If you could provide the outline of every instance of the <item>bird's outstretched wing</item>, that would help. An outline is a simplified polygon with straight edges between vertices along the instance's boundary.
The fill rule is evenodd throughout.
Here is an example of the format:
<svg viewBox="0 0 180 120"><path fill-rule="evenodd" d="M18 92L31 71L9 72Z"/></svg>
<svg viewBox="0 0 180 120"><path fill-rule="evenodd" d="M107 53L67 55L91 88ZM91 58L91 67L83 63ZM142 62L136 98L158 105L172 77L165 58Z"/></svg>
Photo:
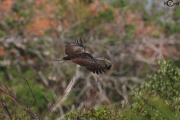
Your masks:
<svg viewBox="0 0 180 120"><path fill-rule="evenodd" d="M71 59L72 61L73 62L82 66L85 66L86 68L94 73L101 73L105 72L104 67L103 67L99 64L98 64L96 60L93 56L88 53L83 52L85 53L80 53L75 56L75 57Z"/></svg>
<svg viewBox="0 0 180 120"><path fill-rule="evenodd" d="M84 48L83 43L81 39L81 37L78 41L77 39L75 44L66 45L65 50L65 54L69 56L70 56L80 53L84 52Z"/></svg>

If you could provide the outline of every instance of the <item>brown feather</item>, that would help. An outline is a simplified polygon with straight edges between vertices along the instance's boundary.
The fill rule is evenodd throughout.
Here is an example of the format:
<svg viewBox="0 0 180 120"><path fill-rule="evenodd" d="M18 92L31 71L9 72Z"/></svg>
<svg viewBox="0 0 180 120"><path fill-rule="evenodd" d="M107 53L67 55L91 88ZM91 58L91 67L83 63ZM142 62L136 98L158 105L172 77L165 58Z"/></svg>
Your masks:
<svg viewBox="0 0 180 120"><path fill-rule="evenodd" d="M93 57L93 56L88 53L80 53L78 54L77 54L69 59L73 60L71 61L79 65L84 66L89 70L93 72L94 73L98 73L96 74L101 73L106 71L102 70L105 68L99 65L101 64L98 64L94 58Z"/></svg>
<svg viewBox="0 0 180 120"><path fill-rule="evenodd" d="M76 44L71 44L66 46L65 49L65 54L69 56L73 56L72 55L84 52L84 49L83 44L81 39L80 38L80 43L77 39Z"/></svg>
<svg viewBox="0 0 180 120"><path fill-rule="evenodd" d="M90 54L85 52L82 40L80 39L81 40L76 40L76 43L74 44L67 45L65 48L65 52L66 56L61 59L66 60L70 60L75 63L82 66L86 67L86 68L94 73L98 74L101 73L105 72L105 70L109 70L110 69L112 65L110 61L104 58L95 58Z"/></svg>

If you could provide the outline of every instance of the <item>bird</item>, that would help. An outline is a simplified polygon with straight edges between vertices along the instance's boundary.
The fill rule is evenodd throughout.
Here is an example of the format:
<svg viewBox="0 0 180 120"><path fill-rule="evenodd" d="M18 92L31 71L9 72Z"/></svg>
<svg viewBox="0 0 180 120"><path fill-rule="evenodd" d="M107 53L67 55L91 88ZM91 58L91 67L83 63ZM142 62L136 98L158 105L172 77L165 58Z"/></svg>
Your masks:
<svg viewBox="0 0 180 120"><path fill-rule="evenodd" d="M82 40L81 39L81 38L76 40L76 43L66 45L65 48L65 54L67 55L60 59L56 59L52 61L59 61L63 60L66 61L71 60L72 62L81 66L83 66L90 71L97 74L103 74L101 73L105 72L110 69L112 65L111 61L110 61L104 57L98 58L94 57L89 53L85 52L85 51Z"/></svg>

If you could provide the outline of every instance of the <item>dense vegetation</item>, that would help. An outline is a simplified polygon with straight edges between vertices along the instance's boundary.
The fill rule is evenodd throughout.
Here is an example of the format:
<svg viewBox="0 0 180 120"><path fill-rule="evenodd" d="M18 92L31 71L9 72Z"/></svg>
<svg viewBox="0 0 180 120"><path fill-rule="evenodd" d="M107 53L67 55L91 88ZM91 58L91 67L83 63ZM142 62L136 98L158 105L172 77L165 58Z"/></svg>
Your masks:
<svg viewBox="0 0 180 120"><path fill-rule="evenodd" d="M180 119L180 98L179 100L180 95L179 91L180 85L180 68L171 61L169 60L159 60L160 67L156 74L152 75L149 76L149 81L146 83L142 84L140 88L136 89L134 92L135 94L133 98L132 96L132 104L127 106L125 106L123 102L119 105L118 106L106 107L106 106L101 108L88 110L89 111L83 110L81 111L71 112L67 114L66 115L65 119L77 119L81 120L92 119L99 120L130 119L136 120L145 119L157 119L176 120Z"/></svg>
<svg viewBox="0 0 180 120"><path fill-rule="evenodd" d="M180 96L179 92L180 84L180 43L179 39L180 25L179 27L180 10L178 6L174 6L170 8L159 1L145 1L137 0L136 2L132 0L104 0L100 1L96 0L32 0L0 0L0 104L0 119L70 119L84 120L89 119L97 120L132 119L170 119L168 120L180 119ZM54 58L60 58L64 56L64 46L68 43L73 43L76 39L81 37L83 39L85 50L94 56L99 57L105 57L112 61L113 65L109 71L101 75L95 75L84 68L69 62L56 62L50 61Z"/></svg>

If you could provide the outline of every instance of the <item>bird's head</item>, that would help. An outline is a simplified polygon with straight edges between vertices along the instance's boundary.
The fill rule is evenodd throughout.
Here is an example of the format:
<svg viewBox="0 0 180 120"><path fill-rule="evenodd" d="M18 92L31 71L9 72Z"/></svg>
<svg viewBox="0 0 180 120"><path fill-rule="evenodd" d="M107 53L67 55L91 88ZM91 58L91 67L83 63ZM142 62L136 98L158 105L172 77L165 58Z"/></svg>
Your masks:
<svg viewBox="0 0 180 120"><path fill-rule="evenodd" d="M103 67L108 70L110 69L112 65L111 61L110 61L107 59L103 57L101 58L97 58L97 62Z"/></svg>

